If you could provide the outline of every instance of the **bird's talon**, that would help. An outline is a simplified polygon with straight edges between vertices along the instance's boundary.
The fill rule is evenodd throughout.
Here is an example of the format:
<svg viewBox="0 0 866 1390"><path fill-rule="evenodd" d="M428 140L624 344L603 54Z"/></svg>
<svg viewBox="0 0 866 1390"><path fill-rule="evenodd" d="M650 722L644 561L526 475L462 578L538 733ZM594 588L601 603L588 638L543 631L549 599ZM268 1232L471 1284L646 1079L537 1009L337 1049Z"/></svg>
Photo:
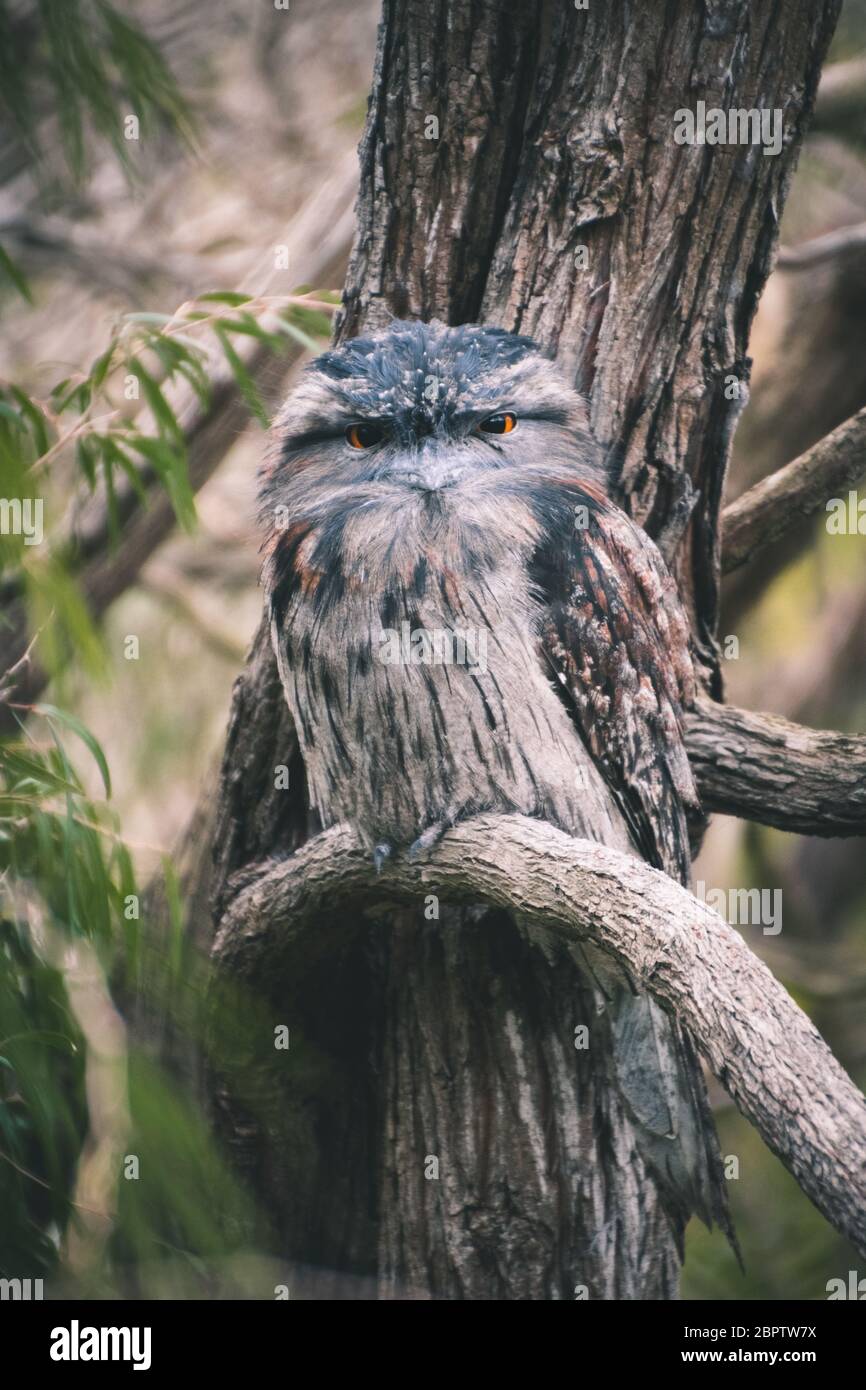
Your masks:
<svg viewBox="0 0 866 1390"><path fill-rule="evenodd" d="M449 823L446 819L427 827L416 839L409 848L408 855L410 862L415 862L420 855L435 846L443 836Z"/></svg>
<svg viewBox="0 0 866 1390"><path fill-rule="evenodd" d="M386 842L382 842L374 847L373 854L373 860L377 876L381 873L383 866L387 859L391 857L393 851L391 845Z"/></svg>

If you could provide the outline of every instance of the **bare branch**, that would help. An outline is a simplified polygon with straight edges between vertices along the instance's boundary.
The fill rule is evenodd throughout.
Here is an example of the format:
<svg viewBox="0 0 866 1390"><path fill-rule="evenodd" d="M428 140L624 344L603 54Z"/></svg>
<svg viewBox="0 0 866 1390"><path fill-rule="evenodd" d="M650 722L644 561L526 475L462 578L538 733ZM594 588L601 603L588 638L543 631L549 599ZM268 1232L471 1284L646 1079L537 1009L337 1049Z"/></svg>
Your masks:
<svg viewBox="0 0 866 1390"><path fill-rule="evenodd" d="M291 952L338 903L416 902L432 891L447 901L486 901L512 912L527 924L594 947L611 957L635 983L681 1020L740 1109L785 1164L824 1216L866 1255L866 1103L808 1019L733 928L674 881L635 858L597 843L575 839L543 822L516 816L484 815L451 829L422 864L400 856L376 878L369 855L355 831L340 825L314 838L287 860L271 864L232 900L214 943L213 957L234 976L254 980L291 968Z"/></svg>
<svg viewBox="0 0 866 1390"><path fill-rule="evenodd" d="M189 291L202 283L205 268L201 261L191 256L162 254L158 257L132 252L129 248L113 245L102 237L84 232L75 223L63 218L15 217L0 224L0 235L14 244L16 257L27 271L66 270L84 279L90 285L95 284L132 300L143 287L168 279Z"/></svg>
<svg viewBox="0 0 866 1390"><path fill-rule="evenodd" d="M840 228L832 232L812 239L799 246L780 248L775 267L784 270L797 270L813 267L852 251L866 249L866 221Z"/></svg>
<svg viewBox="0 0 866 1390"><path fill-rule="evenodd" d="M830 497L858 485L866 474L866 411L865 407L793 461L761 481L725 509L722 518L722 567L724 573L729 573L749 561L758 550L778 540L798 521L816 512Z"/></svg>
<svg viewBox="0 0 866 1390"><path fill-rule="evenodd" d="M702 698L686 716L687 748L705 810L742 817L795 833L826 836L866 835L866 738L806 728L771 714L757 714Z"/></svg>

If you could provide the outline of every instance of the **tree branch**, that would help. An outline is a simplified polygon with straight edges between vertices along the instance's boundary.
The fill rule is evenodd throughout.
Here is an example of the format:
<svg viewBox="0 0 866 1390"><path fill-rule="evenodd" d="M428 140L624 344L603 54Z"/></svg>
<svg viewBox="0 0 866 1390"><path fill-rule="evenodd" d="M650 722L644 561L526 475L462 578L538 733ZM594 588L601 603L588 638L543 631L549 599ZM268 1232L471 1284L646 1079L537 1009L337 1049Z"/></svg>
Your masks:
<svg viewBox="0 0 866 1390"><path fill-rule="evenodd" d="M399 856L376 878L369 853L353 830L338 825L308 842L287 860L267 865L257 879L240 890L226 912L213 947L213 959L234 976L256 981L287 968L291 952L340 901L354 905L416 901L431 891L449 901L485 901L509 910L530 926L593 946L612 958L634 982L680 1020L695 1039L715 1075L827 1219L866 1255L866 1104L811 1023L735 930L677 883L637 859L597 843L574 839L545 823L518 816L483 815L452 829L422 864Z"/></svg>
<svg viewBox="0 0 866 1390"><path fill-rule="evenodd" d="M722 518L722 569L727 574L749 561L758 550L778 540L797 522L817 511L828 498L857 486L866 474L866 411L865 407L793 461L761 481L725 509Z"/></svg>
<svg viewBox="0 0 866 1390"><path fill-rule="evenodd" d="M0 236L13 242L16 257L27 271L38 270L67 271L84 278L89 285L98 285L131 300L140 289L155 282L169 279L189 292L202 281L205 268L200 260L192 256L162 254L158 257L132 252L128 247L113 245L104 238L83 232L73 221L62 218L14 217L0 224Z"/></svg>
<svg viewBox="0 0 866 1390"><path fill-rule="evenodd" d="M789 270L799 270L812 267L853 251L859 251L866 248L866 221L843 227L794 247L781 247L776 260L776 269Z"/></svg>
<svg viewBox="0 0 866 1390"><path fill-rule="evenodd" d="M848 140L862 140L866 134L866 57L859 56L852 59L830 65L823 72L818 90L812 128L814 133L832 135Z"/></svg>
<svg viewBox="0 0 866 1390"><path fill-rule="evenodd" d="M749 819L791 832L827 836L866 835L866 738L809 729L773 715L754 713L701 698L686 716L686 744L705 810Z"/></svg>

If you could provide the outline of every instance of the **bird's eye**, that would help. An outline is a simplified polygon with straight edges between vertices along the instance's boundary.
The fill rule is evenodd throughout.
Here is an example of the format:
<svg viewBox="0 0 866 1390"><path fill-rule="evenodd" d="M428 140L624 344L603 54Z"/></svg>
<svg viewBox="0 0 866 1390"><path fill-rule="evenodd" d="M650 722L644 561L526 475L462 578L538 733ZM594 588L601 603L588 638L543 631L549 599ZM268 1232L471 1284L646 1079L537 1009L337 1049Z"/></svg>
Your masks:
<svg viewBox="0 0 866 1390"><path fill-rule="evenodd" d="M347 441L353 448L361 450L369 448L381 441L384 435L384 428L380 423L372 421L364 421L351 425L346 431L345 436Z"/></svg>
<svg viewBox="0 0 866 1390"><path fill-rule="evenodd" d="M512 413L504 412L492 415L481 422L479 427L482 431L493 434L509 434L517 427L517 417Z"/></svg>

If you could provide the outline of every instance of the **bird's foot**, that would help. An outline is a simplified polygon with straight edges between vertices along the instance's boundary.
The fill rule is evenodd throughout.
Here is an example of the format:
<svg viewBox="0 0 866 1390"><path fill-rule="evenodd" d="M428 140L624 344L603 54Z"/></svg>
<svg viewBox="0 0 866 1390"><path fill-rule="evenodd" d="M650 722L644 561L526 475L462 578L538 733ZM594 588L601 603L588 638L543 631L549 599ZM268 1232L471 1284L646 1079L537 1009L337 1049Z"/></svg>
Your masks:
<svg viewBox="0 0 866 1390"><path fill-rule="evenodd" d="M450 824L446 819L435 823L423 831L409 847L408 856L410 862L415 862L419 856L436 845L442 837Z"/></svg>
<svg viewBox="0 0 866 1390"><path fill-rule="evenodd" d="M373 854L373 860L377 876L380 874L385 863L393 854L393 848L391 844L387 842L381 842L374 847Z"/></svg>

